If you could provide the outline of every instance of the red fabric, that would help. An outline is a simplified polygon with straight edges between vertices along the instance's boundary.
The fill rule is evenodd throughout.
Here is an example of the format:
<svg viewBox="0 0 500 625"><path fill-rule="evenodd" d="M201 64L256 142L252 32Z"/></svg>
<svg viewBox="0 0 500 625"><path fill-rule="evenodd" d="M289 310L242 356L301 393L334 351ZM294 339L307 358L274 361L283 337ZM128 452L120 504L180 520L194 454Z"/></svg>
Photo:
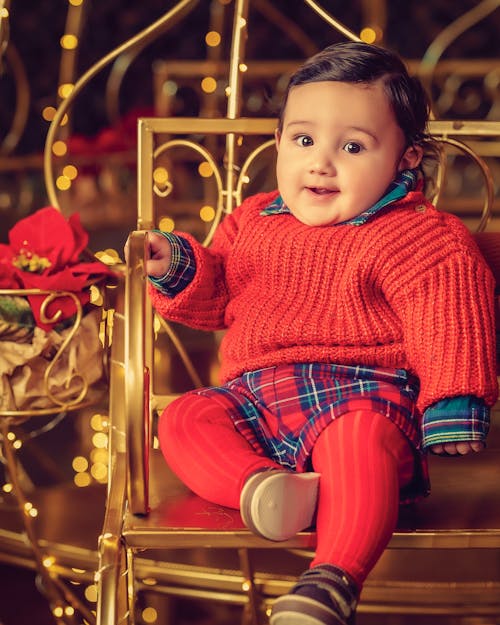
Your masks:
<svg viewBox="0 0 500 625"><path fill-rule="evenodd" d="M413 477L415 458L408 442L396 426L381 414L363 411L347 414L330 424L320 436L313 451L313 469L321 473L317 520L317 553L311 565L329 563L338 566L349 573L360 587L387 545L397 523L400 487L405 486ZM243 437L237 433L229 416L212 399L189 393L172 403L160 419L158 432L161 448L170 467L193 492L214 503L238 509L241 490L248 476L260 469L280 466L261 454L257 454Z"/></svg>
<svg viewBox="0 0 500 625"><path fill-rule="evenodd" d="M195 279L179 294L170 299L151 287L152 302L160 314L172 320L206 330L227 328L221 347L221 377L223 382L264 367L297 362L327 362L407 369L419 378L421 385L417 408L421 411L443 398L467 394L482 398L491 406L497 399L497 385L493 303L494 279L470 234L456 216L437 211L418 190L375 216L363 226L339 225L311 229L290 215L260 216L260 212L273 200L277 193L253 195L221 222L210 249L204 248L192 237L185 235L194 248L197 269Z"/></svg>
<svg viewBox="0 0 500 625"><path fill-rule="evenodd" d="M230 417L220 406L211 399L193 394L186 394L174 401L164 412L158 424L158 435L162 452L171 469L193 492L214 503L238 509L240 493L247 477L259 469L269 467L282 468L265 456L257 454L243 436L236 431Z"/></svg>
<svg viewBox="0 0 500 625"><path fill-rule="evenodd" d="M0 244L0 287L8 289L22 288L73 292L78 298L82 306L89 302L89 285L94 281L110 274L111 270L99 261L81 262L81 256L88 243L88 235L81 225L79 215L75 214L66 219L55 207L45 207L16 223L9 233L9 245ZM53 323L63 321L76 313L75 302L69 297L58 297L46 307L44 318L41 308L46 299L46 295L29 295L28 299L38 326L45 330L53 329ZM33 267L28 266L30 258L35 262Z"/></svg>
<svg viewBox="0 0 500 625"><path fill-rule="evenodd" d="M317 544L316 555L310 566L327 563L334 564L350 574L360 588L386 547L397 524L400 488L404 486L411 480L414 467L414 455L407 441L397 427L381 414L359 411L347 415L331 424L320 436L313 451L313 469L321 474L316 526L317 530Z"/></svg>

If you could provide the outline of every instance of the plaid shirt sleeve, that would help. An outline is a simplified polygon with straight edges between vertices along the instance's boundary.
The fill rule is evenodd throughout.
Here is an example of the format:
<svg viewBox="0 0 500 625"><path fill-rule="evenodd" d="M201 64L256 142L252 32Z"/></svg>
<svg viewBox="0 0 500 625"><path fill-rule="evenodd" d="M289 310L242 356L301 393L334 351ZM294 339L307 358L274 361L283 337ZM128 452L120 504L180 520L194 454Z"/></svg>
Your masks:
<svg viewBox="0 0 500 625"><path fill-rule="evenodd" d="M422 445L424 449L432 445L450 442L473 441L484 441L489 430L490 414L489 408L482 399L471 396L461 396L442 400L437 402L425 410L423 418L422 435Z"/></svg>
<svg viewBox="0 0 500 625"><path fill-rule="evenodd" d="M165 232L158 230L153 231L165 237L169 242L171 246L172 257L170 266L168 270L163 276L159 277L148 276L149 281L155 286L155 288L165 295L172 298L183 290L190 284L194 277L196 270L196 263L194 253L190 243L185 239L169 232Z"/></svg>

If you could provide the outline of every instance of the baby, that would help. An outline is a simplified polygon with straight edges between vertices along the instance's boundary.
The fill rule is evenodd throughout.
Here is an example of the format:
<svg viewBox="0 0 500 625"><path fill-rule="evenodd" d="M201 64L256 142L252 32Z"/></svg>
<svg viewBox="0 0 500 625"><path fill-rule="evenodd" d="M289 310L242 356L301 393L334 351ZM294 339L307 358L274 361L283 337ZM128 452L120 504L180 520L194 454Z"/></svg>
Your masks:
<svg viewBox="0 0 500 625"><path fill-rule="evenodd" d="M270 619L272 625L344 625L352 622L363 583L387 545L396 526L399 504L429 493L426 452L455 455L481 451L489 426L489 408L497 398L493 312L493 278L467 230L455 216L437 211L423 195L422 157L433 145L426 131L429 109L424 91L395 54L376 46L351 42L330 46L306 62L290 79L276 131L278 191L250 196L220 224L208 249L188 234L155 232L148 234L150 294L157 312L170 320L205 330L226 329L221 348L221 385L189 392L169 406L159 420L159 441L168 464L193 491L212 502L240 509L245 524L254 532L275 541L286 540L315 521L317 536L316 556L290 592L276 600Z"/></svg>

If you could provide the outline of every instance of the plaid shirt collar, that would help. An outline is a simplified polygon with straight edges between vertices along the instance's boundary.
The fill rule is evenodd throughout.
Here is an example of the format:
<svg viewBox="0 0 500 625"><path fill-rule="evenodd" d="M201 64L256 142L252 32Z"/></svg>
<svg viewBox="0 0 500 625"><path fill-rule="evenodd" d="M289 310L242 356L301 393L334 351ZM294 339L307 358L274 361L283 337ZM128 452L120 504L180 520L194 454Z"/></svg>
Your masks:
<svg viewBox="0 0 500 625"><path fill-rule="evenodd" d="M415 189L417 184L417 171L408 169L401 172L398 176L389 186L386 192L380 200L366 210L351 219L332 225L353 225L357 226L362 225L383 208L405 197L407 193ZM291 212L284 202L280 194L274 201L261 211L261 215L291 214Z"/></svg>

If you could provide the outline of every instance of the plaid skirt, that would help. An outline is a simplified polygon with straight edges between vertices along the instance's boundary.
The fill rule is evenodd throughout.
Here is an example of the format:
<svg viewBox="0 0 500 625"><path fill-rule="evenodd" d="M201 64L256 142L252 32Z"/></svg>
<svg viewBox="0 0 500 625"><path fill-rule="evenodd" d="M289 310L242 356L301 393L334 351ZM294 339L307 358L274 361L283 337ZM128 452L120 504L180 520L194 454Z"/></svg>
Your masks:
<svg viewBox="0 0 500 625"><path fill-rule="evenodd" d="M299 472L311 470L310 458L314 444L323 429L335 419L349 412L363 410L381 413L392 421L408 439L415 453L415 478L401 495L402 503L411 501L429 493L429 481L425 455L421 453L420 416L415 405L419 387L418 380L403 369L390 369L315 363L274 366L249 372L221 386L199 389L193 393L208 397L220 404L229 415L235 427L259 454L265 455L283 466Z"/></svg>

